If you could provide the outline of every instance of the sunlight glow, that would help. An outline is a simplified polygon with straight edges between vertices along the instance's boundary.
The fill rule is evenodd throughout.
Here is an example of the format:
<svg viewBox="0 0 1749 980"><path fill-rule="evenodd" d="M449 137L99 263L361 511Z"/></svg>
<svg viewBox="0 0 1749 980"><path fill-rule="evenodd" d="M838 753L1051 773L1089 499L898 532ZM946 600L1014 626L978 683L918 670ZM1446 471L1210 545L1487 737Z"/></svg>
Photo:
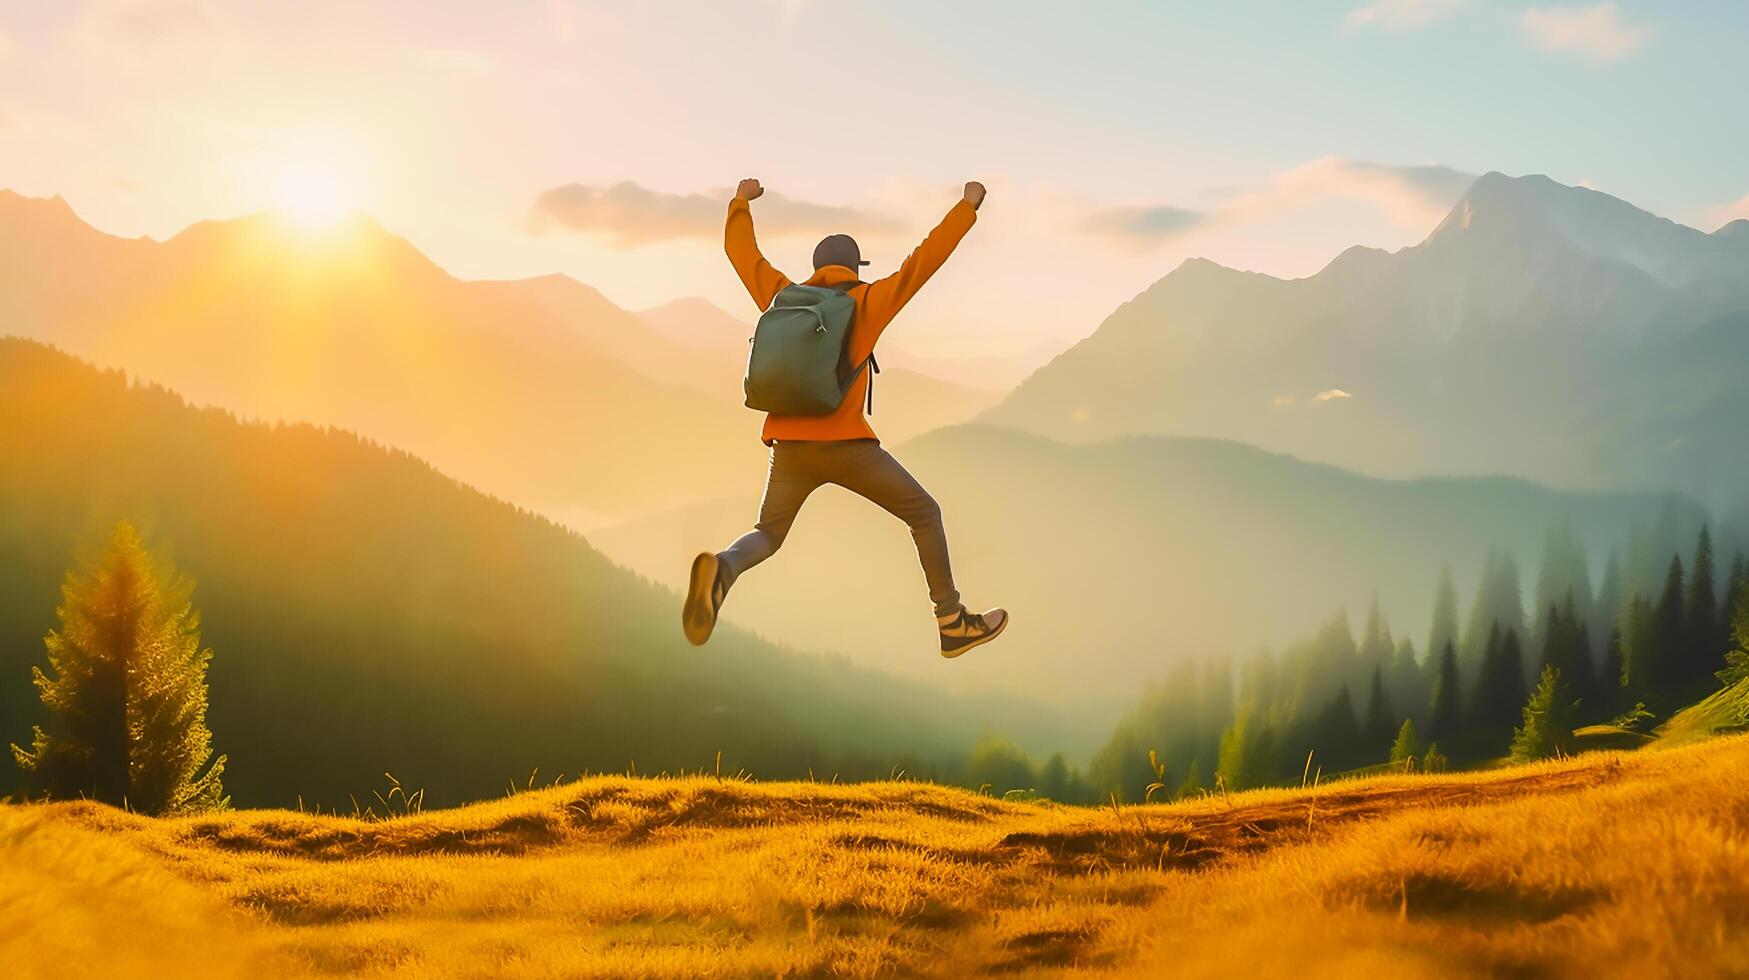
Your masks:
<svg viewBox="0 0 1749 980"><path fill-rule="evenodd" d="M348 212L350 203L344 181L334 171L311 168L292 171L282 176L275 191L277 206L295 223L306 230L315 231L324 230L332 226Z"/></svg>

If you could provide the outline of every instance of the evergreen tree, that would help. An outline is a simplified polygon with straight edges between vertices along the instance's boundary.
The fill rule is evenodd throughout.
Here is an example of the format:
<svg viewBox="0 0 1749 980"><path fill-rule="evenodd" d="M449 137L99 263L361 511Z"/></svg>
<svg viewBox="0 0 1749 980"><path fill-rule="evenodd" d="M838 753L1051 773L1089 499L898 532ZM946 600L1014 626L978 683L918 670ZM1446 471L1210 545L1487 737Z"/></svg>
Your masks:
<svg viewBox="0 0 1749 980"><path fill-rule="evenodd" d="M1022 751L1006 740L993 736L986 736L975 745L967 762L966 778L968 786L984 788L997 797L1014 790L1036 791L1039 782L1030 762Z"/></svg>
<svg viewBox="0 0 1749 980"><path fill-rule="evenodd" d="M1727 648L1720 645L1723 638L1715 583L1713 547L1709 530L1704 524L1699 533L1685 607L1686 649L1684 682L1690 684L1702 679L1710 680L1721 664Z"/></svg>
<svg viewBox="0 0 1749 980"><path fill-rule="evenodd" d="M1623 632L1619 625L1613 625L1610 630L1605 650L1604 664L1601 675L1596 686L1599 712L1604 715L1619 711L1626 707L1623 696L1626 669Z"/></svg>
<svg viewBox="0 0 1749 980"><path fill-rule="evenodd" d="M1578 613L1573 597L1569 593L1559 606L1551 606L1543 618L1546 625L1542 648L1541 667L1555 667L1564 677L1572 679L1568 686L1574 696L1582 699L1593 695L1594 673L1590 653L1590 645L1585 625Z"/></svg>
<svg viewBox="0 0 1749 980"><path fill-rule="evenodd" d="M1240 712L1221 737L1217 773L1226 787L1235 790L1261 786L1278 779L1280 768L1273 732L1255 717L1255 713L1248 709Z"/></svg>
<svg viewBox="0 0 1749 980"><path fill-rule="evenodd" d="M1716 674L1718 680L1725 686L1731 686L1749 678L1749 589L1739 590L1732 616L1734 647L1727 655L1725 667Z"/></svg>
<svg viewBox="0 0 1749 980"><path fill-rule="evenodd" d="M1386 693L1382 668L1374 667L1363 729L1368 754L1379 751L1390 739L1395 726L1393 713Z"/></svg>
<svg viewBox="0 0 1749 980"><path fill-rule="evenodd" d="M1686 600L1683 566L1679 555L1672 555L1665 579L1662 593L1653 611L1652 625L1656 655L1652 663L1649 678L1655 691L1665 695L1678 690L1686 680L1688 658L1685 653L1689 636L1684 619Z"/></svg>
<svg viewBox="0 0 1749 980"><path fill-rule="evenodd" d="M1400 713L1407 717L1425 718L1425 708L1429 701L1431 686L1428 679L1428 672L1418 660L1412 640L1405 636L1399 640L1387 683L1387 692L1391 705L1402 706Z"/></svg>
<svg viewBox="0 0 1749 980"><path fill-rule="evenodd" d="M1734 627L1735 611L1745 594L1749 594L1749 562L1741 551L1734 556L1721 595L1718 646L1726 650L1735 649Z"/></svg>
<svg viewBox="0 0 1749 980"><path fill-rule="evenodd" d="M1422 748L1419 742L1414 724L1412 719L1406 719L1398 731L1390 751L1389 761L1393 763L1406 763L1410 760L1421 758Z"/></svg>
<svg viewBox="0 0 1749 980"><path fill-rule="evenodd" d="M1550 622L1550 612L1561 605L1564 596L1571 600L1579 616L1589 616L1593 600L1586 557L1582 546L1570 525L1564 524L1551 529L1545 537L1541 564L1534 594L1534 608L1537 618L1529 637L1534 649L1543 649Z"/></svg>
<svg viewBox="0 0 1749 980"><path fill-rule="evenodd" d="M1326 769L1346 769L1355 765L1365 745L1349 688L1345 684L1321 713L1315 727L1310 746L1328 763Z"/></svg>
<svg viewBox="0 0 1749 980"><path fill-rule="evenodd" d="M1549 757L1570 750L1575 704L1568 694L1557 667L1543 667L1537 688L1523 707L1522 726L1515 729L1511 747L1511 757L1514 762L1528 762Z"/></svg>
<svg viewBox="0 0 1749 980"><path fill-rule="evenodd" d="M1455 645L1458 641L1458 604L1449 563L1442 566L1435 596L1430 633L1427 648L1430 661L1438 658L1448 643Z"/></svg>
<svg viewBox="0 0 1749 980"><path fill-rule="evenodd" d="M1040 771L1038 794L1047 799L1060 802L1074 802L1068 798L1072 781L1070 770L1061 751L1052 754Z"/></svg>
<svg viewBox="0 0 1749 980"><path fill-rule="evenodd" d="M1622 667L1621 674L1622 703L1627 704L1647 699L1654 686L1661 654L1658 647L1653 608L1644 595L1635 594L1628 604L1620 637Z"/></svg>
<svg viewBox="0 0 1749 980"><path fill-rule="evenodd" d="M1394 653L1394 644L1388 622L1380 610L1376 591L1371 598L1368 614L1361 636L1359 654L1362 668L1375 670L1381 667L1388 666Z"/></svg>
<svg viewBox="0 0 1749 980"><path fill-rule="evenodd" d="M1510 730L1524 701L1525 689L1522 652L1517 631L1509 628L1503 631L1496 628L1491 633L1489 642L1485 650L1471 715L1476 727L1503 732Z"/></svg>
<svg viewBox="0 0 1749 980"><path fill-rule="evenodd" d="M1606 641L1614 634L1625 611L1626 596L1624 592L1623 575L1619 553L1612 550L1607 559L1590 621L1590 635L1599 640ZM1619 673L1612 684L1619 684ZM1607 654L1607 649L1597 652Z"/></svg>
<svg viewBox="0 0 1749 980"><path fill-rule="evenodd" d="M1509 553L1496 550L1490 552L1460 647L1460 662L1467 667L1478 664L1486 653L1486 637L1491 629L1509 630L1523 635L1524 617L1517 564Z"/></svg>
<svg viewBox="0 0 1749 980"><path fill-rule="evenodd" d="M1446 771L1448 759L1439 749L1437 742L1429 744L1425 750L1422 760L1422 771L1434 773Z"/></svg>
<svg viewBox="0 0 1749 980"><path fill-rule="evenodd" d="M205 722L207 703L206 671L213 652L200 646L199 616L190 603L193 584L157 567L130 524L119 523L107 548L91 568L69 573L63 586L58 628L45 638L49 672L33 667L33 680L53 717L52 734L37 726L30 751L13 744L13 756L43 794L63 800L84 797L154 815L188 813L228 806L220 783L226 757L212 758L212 735Z"/></svg>
<svg viewBox="0 0 1749 980"><path fill-rule="evenodd" d="M1438 658L1438 664L1431 695L1429 714L1430 721L1429 732L1435 738L1449 738L1461 730L1462 724L1459 671L1454 640L1448 638Z"/></svg>
<svg viewBox="0 0 1749 980"><path fill-rule="evenodd" d="M1180 798L1192 798L1200 795L1205 788L1203 777L1200 768L1200 758L1193 757L1188 765L1186 777L1177 790L1175 795Z"/></svg>

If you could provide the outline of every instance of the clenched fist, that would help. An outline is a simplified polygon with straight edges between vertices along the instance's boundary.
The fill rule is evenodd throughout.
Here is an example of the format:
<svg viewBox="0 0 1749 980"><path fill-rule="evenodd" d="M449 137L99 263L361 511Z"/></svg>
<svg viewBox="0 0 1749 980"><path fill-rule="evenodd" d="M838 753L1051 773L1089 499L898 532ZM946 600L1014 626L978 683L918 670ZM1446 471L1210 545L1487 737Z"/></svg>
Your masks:
<svg viewBox="0 0 1749 980"><path fill-rule="evenodd" d="M986 187L978 181L968 181L964 187L964 200L976 209L980 206L986 195Z"/></svg>
<svg viewBox="0 0 1749 980"><path fill-rule="evenodd" d="M750 178L740 180L736 193L737 198L746 201L751 201L763 195L763 188L758 179Z"/></svg>

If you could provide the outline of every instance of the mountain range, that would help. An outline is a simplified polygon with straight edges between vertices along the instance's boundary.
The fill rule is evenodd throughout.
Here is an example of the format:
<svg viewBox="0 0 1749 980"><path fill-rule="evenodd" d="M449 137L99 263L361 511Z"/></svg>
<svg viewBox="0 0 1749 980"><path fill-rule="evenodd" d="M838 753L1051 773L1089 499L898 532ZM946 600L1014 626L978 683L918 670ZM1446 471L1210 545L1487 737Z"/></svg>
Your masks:
<svg viewBox="0 0 1749 980"><path fill-rule="evenodd" d="M1682 489L1716 503L1749 490L1749 455L1741 452L1741 422L1749 412L1749 221L1738 220L1706 235L1590 189L1564 186L1542 176L1510 177L1492 172L1480 178L1422 243L1393 253L1356 246L1314 276L1288 281L1192 259L1119 308L1091 335L1033 374L982 420L1081 442L1137 433L1218 436L1384 476L1509 474L1576 488Z"/></svg>
<svg viewBox="0 0 1749 980"><path fill-rule="evenodd" d="M1424 637L1441 565L1450 563L1466 606L1492 546L1532 561L1550 530L1569 531L1597 563L1638 529L1664 526L1672 540L1690 541L1705 515L1693 502L1668 493L1562 492L1510 477L1381 479L1224 440L1145 435L1080 445L982 424L934 431L893 450L942 503L959 588L973 608L1004 604L1015 620L1001 641L940 670L921 573L905 526L845 491L823 487L805 505L782 551L738 581L725 606L726 619L788 643L843 652L855 661L961 689L1005 689L1093 711L1126 699L1167 665L1194 655L1244 653L1299 637L1344 604L1357 615L1372 594L1398 617L1397 629ZM609 555L660 581L681 585L692 553L725 545L754 519L757 487L592 533L591 539Z"/></svg>
<svg viewBox="0 0 1749 980"><path fill-rule="evenodd" d="M946 779L984 727L1044 731L1046 713L1029 704L954 698L833 659L799 655L727 627L701 652L681 640L676 596L616 566L575 533L459 484L418 459L335 429L241 422L226 411L193 407L166 389L128 381L34 342L0 337L0 614L0 742L29 742L30 724L43 720L29 668L42 663L65 572L104 543L118 520L131 521L194 582L205 642L213 648L209 721L230 764L224 779L239 805L345 804L382 786L383 771L427 790L431 804L492 796L539 765L544 780L563 772L698 769L720 764L766 777L885 777L896 766ZM16 769L0 766L0 796L15 788Z"/></svg>
<svg viewBox="0 0 1749 980"><path fill-rule="evenodd" d="M481 489L582 527L691 499L730 472L760 472L759 417L741 407L739 385L750 327L700 299L639 316L612 304L594 288L559 274L514 281L464 281L449 275L408 243L357 214L326 231L306 231L271 214L195 224L166 241L117 238L85 224L62 199L33 199L0 190L0 328L166 385L198 403L218 405L250 417L339 426L406 450ZM876 421L894 439L972 416L999 396L897 369L882 375Z"/></svg>

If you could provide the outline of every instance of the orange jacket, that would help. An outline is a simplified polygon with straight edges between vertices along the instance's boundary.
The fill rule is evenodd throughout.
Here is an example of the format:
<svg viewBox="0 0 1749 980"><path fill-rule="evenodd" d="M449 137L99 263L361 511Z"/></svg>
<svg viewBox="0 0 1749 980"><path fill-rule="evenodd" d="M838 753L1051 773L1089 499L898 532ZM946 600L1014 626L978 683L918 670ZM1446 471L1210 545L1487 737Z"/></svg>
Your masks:
<svg viewBox="0 0 1749 980"><path fill-rule="evenodd" d="M856 306L849 344L851 364L859 364L872 354L876 343L889 322L944 263L977 218L972 204L961 200L905 260L897 272L878 281L853 287L849 292ZM762 440L831 441L877 437L863 412L871 372L864 371L835 412L822 416L790 416L768 415L762 431ZM766 260L757 246L749 203L738 198L730 201L725 226L725 251L734 269L762 312L769 307L777 292L793 283ZM857 281L857 273L843 265L821 267L805 285L831 286Z"/></svg>

